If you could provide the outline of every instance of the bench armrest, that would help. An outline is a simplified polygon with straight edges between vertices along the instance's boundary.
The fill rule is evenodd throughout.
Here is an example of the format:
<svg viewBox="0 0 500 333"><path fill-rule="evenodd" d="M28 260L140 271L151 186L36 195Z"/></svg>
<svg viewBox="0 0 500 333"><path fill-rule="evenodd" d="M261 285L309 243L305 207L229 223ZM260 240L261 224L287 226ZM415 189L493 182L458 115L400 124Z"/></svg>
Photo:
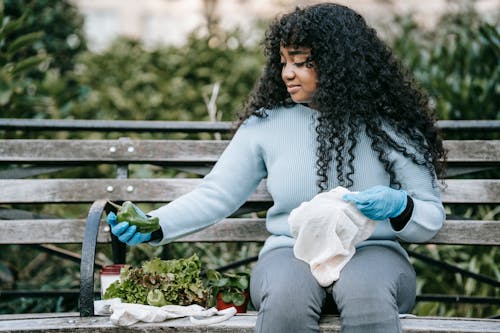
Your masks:
<svg viewBox="0 0 500 333"><path fill-rule="evenodd" d="M81 317L94 316L94 282L95 256L97 240L101 218L104 212L116 211L116 208L109 204L108 199L101 199L96 201L91 206L87 218L82 246L82 253L80 267L80 293L79 297L80 313ZM118 241L114 235L112 235L112 242L113 258L116 263L124 263L125 259L125 244Z"/></svg>

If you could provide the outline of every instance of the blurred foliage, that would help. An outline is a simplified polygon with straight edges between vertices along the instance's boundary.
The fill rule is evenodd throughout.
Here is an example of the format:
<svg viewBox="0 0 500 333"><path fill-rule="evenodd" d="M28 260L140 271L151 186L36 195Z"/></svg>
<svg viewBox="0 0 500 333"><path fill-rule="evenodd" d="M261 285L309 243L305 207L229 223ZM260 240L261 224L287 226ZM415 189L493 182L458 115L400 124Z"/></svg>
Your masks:
<svg viewBox="0 0 500 333"><path fill-rule="evenodd" d="M0 7L0 105L3 116L16 116L22 110L37 110L42 111L50 106L50 99L39 92L39 83L34 76L35 73L40 72L47 67L49 59L47 55L42 53L27 54L25 50L32 50L35 44L41 40L44 32L38 31L34 31L20 35L23 26L27 20L27 16L22 16L18 18L14 18L7 16L2 7Z"/></svg>
<svg viewBox="0 0 500 333"><path fill-rule="evenodd" d="M83 17L78 10L70 1L48 0L3 0L3 24L9 22L21 22L3 38L3 46L8 45L9 59L10 63L19 65L27 63L31 65L24 67L23 76L18 77L17 84L7 85L24 97L2 105L2 116L6 117L27 118L64 118L73 99L77 97L80 92L80 84L70 75L74 69L76 55L86 50L86 43L83 33ZM11 50L19 41L23 41L22 47ZM1 87L2 91L9 91L5 87ZM20 91L19 86L27 87ZM41 61L36 63L36 58Z"/></svg>
<svg viewBox="0 0 500 333"><path fill-rule="evenodd" d="M24 16L25 18L21 27L12 35L13 39L35 31L43 31L44 35L34 46L32 49L26 49L24 53L19 55L19 57L25 57L42 52L43 53L51 54L53 61L51 66L59 69L63 75L72 70L74 66L74 57L78 54L86 49L86 42L83 33L84 18L70 1L52 0L3 0L4 4L4 14L14 19Z"/></svg>
<svg viewBox="0 0 500 333"><path fill-rule="evenodd" d="M122 38L115 41L108 50L100 54L84 53L79 56L79 66L76 76L86 92L71 110L71 117L82 119L124 119L147 120L209 120L207 102L211 97L216 83L221 84L216 100L217 109L224 114L221 119L232 120L232 112L238 109L259 75L262 65L259 48L243 48L243 37L237 31L224 37L218 45L212 46L213 40L197 36L193 33L183 47L163 47L148 51L137 41Z"/></svg>
<svg viewBox="0 0 500 333"><path fill-rule="evenodd" d="M498 246L483 247L479 246L461 246L449 245L445 246L427 245L409 245L410 249L433 259L452 264L473 273L483 275L495 280L500 281L500 268L498 264L500 260L500 252ZM433 266L418 260L412 260L417 274L417 294L436 294L459 295L479 297L500 297L500 288L496 288L472 278L465 277L460 274L447 271L440 267ZM476 317L482 318L500 315L500 310L498 306L482 304L425 302L419 302L411 312L418 315L454 316Z"/></svg>
<svg viewBox="0 0 500 333"><path fill-rule="evenodd" d="M79 289L79 264L59 258L29 247L25 245L0 245L1 260L0 265L0 289L17 289L24 290L35 289L40 290L69 289ZM2 296L0 304L0 313L25 313L48 312L76 311L76 300L60 296L55 298L47 297L38 297L36 298L26 297L11 299ZM69 250L78 251L80 246L75 244L66 246Z"/></svg>
<svg viewBox="0 0 500 333"><path fill-rule="evenodd" d="M0 106L3 117L30 118L121 119L150 120L210 120L208 102L213 96L219 119L232 120L262 70L263 58L260 46L246 44L247 37L241 31L223 32L205 38L194 30L184 45L178 47L168 46L146 49L139 41L120 38L100 54L86 51L86 43L82 33L83 18L68 1L32 0L5 0L0 23ZM391 25L390 44L430 94L440 119L499 119L500 68L498 64L500 44L499 26L486 21L470 7L462 7L461 11L446 13L432 30L421 28L412 16L397 17ZM79 265L18 245L1 245L0 250L0 288L37 289L42 284L44 289L75 288L79 285ZM184 243L158 247L140 245L129 249L126 262L137 266L153 257L180 258L198 254L208 270L236 261L254 256L258 253L261 244L251 243L240 244L228 243L214 244ZM494 247L464 246L434 246L410 245L410 249L493 278L500 279L498 266L500 251ZM419 292L499 297L500 290L412 259L417 271ZM76 301L65 298L47 299L23 299L0 301L0 313L12 313L77 310ZM491 306L421 302L415 307L414 314L483 317L497 315L499 310ZM113 176L114 169L109 166L95 166L62 171L54 176L83 178ZM41 214L84 218L88 207L49 205L35 208ZM447 206L448 212L476 219L498 220L498 207L480 207L474 210ZM140 178L173 176L172 171L157 166L133 167L130 176ZM99 261L111 263L110 247L99 245L96 256ZM93 138L100 137L100 133L70 133L65 136ZM62 247L79 253L79 245L69 244ZM37 134L49 138L53 133ZM250 269L253 263L239 269ZM155 138L167 137L159 133ZM20 133L31 137L33 133Z"/></svg>
<svg viewBox="0 0 500 333"><path fill-rule="evenodd" d="M469 1L455 10L443 15L432 30L427 30L418 25L412 16L396 17L393 27L397 28L392 44L395 53L399 55L430 95L438 115L438 119L444 120L449 119L500 119L500 26L496 23L500 18L500 11L496 15L496 20L486 21L482 15L476 12Z"/></svg>

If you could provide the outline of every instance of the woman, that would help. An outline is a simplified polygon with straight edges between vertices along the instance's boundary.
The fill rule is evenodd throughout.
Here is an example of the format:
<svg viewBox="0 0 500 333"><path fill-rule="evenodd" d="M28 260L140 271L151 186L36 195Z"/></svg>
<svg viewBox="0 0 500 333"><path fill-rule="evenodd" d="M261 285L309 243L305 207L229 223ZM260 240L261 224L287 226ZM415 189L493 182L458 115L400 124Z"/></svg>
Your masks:
<svg viewBox="0 0 500 333"><path fill-rule="evenodd" d="M431 239L441 227L445 217L436 175L443 171L440 161L445 155L426 96L417 87L373 29L367 26L363 18L349 8L337 4L326 3L295 10L275 20L267 31L264 44L267 61L264 72L242 112L236 133L217 163L198 188L174 201L148 214L160 218L161 231L156 234L139 234L125 222L117 225L113 213L108 218L113 233L130 245L148 241L153 245L165 244L186 234L198 231L233 213L242 204L264 177L275 204L267 211L266 226L271 235L265 242L251 277L251 299L259 314L255 332L319 332L318 322L327 294L331 294L340 312L342 332L402 332L398 314L410 311L415 299L415 272L398 240L414 242ZM290 211L319 194L341 185L352 191L343 198L353 202L363 214L378 223L369 239L359 244L353 257L341 271L339 279L331 286L321 287L314 278L308 265L293 256L294 241L287 222Z"/></svg>

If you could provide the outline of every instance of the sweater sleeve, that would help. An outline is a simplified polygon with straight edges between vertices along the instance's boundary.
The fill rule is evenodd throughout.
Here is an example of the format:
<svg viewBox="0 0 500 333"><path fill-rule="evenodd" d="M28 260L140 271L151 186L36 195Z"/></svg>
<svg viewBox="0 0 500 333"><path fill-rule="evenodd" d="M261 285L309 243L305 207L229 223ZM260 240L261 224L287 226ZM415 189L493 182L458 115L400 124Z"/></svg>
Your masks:
<svg viewBox="0 0 500 333"><path fill-rule="evenodd" d="M403 228L399 230L394 230L397 237L404 241L413 242L423 242L432 238L441 228L445 219L445 212L442 204L439 183L436 176L430 174L429 170L425 167L414 163L409 159L397 152L393 151L390 156L395 171L402 185L402 189L406 190L412 201L413 205L413 209L409 220Z"/></svg>
<svg viewBox="0 0 500 333"><path fill-rule="evenodd" d="M259 146L256 142L258 135L255 131L256 127L246 123L238 129L235 135L210 172L194 190L163 206L147 214L159 218L163 236L161 240L150 241L150 245L162 245L181 237L195 232L205 228L228 216L239 208L255 190L259 183L266 175L265 164Z"/></svg>

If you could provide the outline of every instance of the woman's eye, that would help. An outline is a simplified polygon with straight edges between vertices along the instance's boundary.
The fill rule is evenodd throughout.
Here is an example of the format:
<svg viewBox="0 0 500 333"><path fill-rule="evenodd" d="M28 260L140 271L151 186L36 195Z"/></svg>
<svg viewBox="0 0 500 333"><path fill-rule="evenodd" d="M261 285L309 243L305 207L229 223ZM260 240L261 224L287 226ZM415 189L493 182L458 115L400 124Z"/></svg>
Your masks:
<svg viewBox="0 0 500 333"><path fill-rule="evenodd" d="M305 66L308 68L312 68L314 67L314 63L311 59L307 59L307 60L300 62L295 62L294 61L293 66L297 67L301 67ZM282 67L282 68L287 66L287 62L280 62L280 67Z"/></svg>
<svg viewBox="0 0 500 333"><path fill-rule="evenodd" d="M306 67L309 68L313 68L314 66L314 62L311 57L308 57L305 62Z"/></svg>
<svg viewBox="0 0 500 333"><path fill-rule="evenodd" d="M307 59L307 60L301 62L297 62L293 64L297 67L300 67L305 66L307 68L312 68L314 67L314 63L311 59Z"/></svg>

